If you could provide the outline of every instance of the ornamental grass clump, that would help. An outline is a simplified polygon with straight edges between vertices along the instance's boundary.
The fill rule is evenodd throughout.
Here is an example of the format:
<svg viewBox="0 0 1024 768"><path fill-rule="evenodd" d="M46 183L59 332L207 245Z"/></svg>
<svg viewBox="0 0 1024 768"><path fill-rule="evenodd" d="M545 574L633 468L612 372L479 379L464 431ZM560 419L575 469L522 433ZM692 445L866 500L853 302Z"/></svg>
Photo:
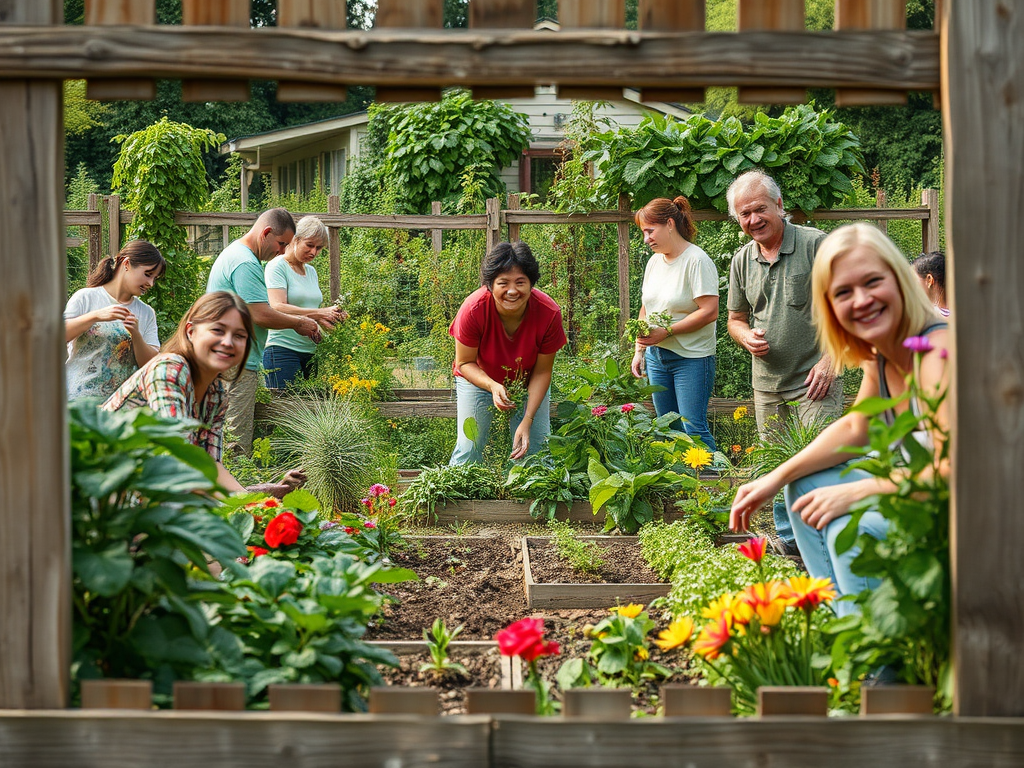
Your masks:
<svg viewBox="0 0 1024 768"><path fill-rule="evenodd" d="M287 397L276 400L273 405L273 419L278 426L271 441L283 465L302 467L308 478L305 488L317 498L325 515L357 509L364 488L372 481L380 451L375 438L374 425L365 408L345 397L331 396L327 397Z"/></svg>

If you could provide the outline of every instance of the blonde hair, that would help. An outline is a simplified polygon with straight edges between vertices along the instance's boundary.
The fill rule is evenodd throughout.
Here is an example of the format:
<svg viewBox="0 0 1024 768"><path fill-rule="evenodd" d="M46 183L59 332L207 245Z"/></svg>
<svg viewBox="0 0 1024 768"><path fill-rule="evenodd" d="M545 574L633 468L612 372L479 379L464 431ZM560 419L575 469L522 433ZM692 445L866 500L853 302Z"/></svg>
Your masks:
<svg viewBox="0 0 1024 768"><path fill-rule="evenodd" d="M859 247L865 247L874 252L893 273L903 302L903 311L897 330L899 337L904 339L919 332L939 317L909 262L890 239L874 226L864 223L855 223L838 228L823 240L816 253L811 279L812 299L812 315L820 348L830 356L837 374L850 367L856 367L875 356L875 349L870 345L847 331L838 323L829 294L834 262Z"/></svg>

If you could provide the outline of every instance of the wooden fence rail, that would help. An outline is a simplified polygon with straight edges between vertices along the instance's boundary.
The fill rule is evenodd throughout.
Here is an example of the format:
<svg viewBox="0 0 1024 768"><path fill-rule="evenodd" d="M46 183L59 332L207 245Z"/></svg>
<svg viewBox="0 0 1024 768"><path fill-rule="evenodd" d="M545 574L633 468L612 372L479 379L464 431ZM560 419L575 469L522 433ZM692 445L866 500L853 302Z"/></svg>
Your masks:
<svg viewBox="0 0 1024 768"><path fill-rule="evenodd" d="M634 220L627 196L621 196L618 209L570 214L548 211L519 209L519 195L510 195L508 209L501 209L498 199L487 200L487 213L471 215L441 215L439 204L433 203L431 215L340 214L338 196L329 197L329 212L295 213L296 219L306 215L316 215L329 229L330 281L331 301L337 301L340 294L340 262L339 232L340 228L368 228L430 231L433 252L441 253L444 230L475 230L485 232L488 250L501 240L505 231L509 240L519 239L522 225L584 225L617 224L618 230L619 335L623 332L626 319L631 316L629 290L629 226ZM792 214L793 222L864 220L873 221L884 229L887 222L898 220L919 220L922 224L922 252L938 250L939 212L938 191L927 189L922 191L922 206L910 208L871 207L840 209L820 209L808 214L798 211ZM102 231L105 223L108 230L108 252L115 255L121 244L125 225L131 224L135 213L121 209L119 195L109 195L98 199L90 195L90 209L85 211L65 210L65 224L87 228L90 270L102 257ZM259 214L255 212L180 212L175 215L177 225L190 228L201 226L221 227L223 244L230 242L230 227L251 227ZM693 211L695 221L725 221L729 215L713 210ZM884 193L879 193L879 203L884 206ZM69 240L68 247L81 243Z"/></svg>

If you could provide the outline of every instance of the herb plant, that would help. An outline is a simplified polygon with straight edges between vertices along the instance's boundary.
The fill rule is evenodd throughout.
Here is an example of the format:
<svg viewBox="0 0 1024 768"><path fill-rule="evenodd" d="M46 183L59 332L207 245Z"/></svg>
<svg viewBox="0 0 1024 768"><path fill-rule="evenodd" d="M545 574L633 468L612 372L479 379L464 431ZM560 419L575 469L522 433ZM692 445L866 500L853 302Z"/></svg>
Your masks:
<svg viewBox="0 0 1024 768"><path fill-rule="evenodd" d="M597 575L604 564L600 547L594 542L586 542L581 540L570 522L551 519L547 522L547 527L552 537L559 558L579 573Z"/></svg>
<svg viewBox="0 0 1024 768"><path fill-rule="evenodd" d="M448 629L443 619L436 618L430 630L424 629L423 636L428 645L431 661L421 665L420 672L431 672L435 677L440 678L455 675L467 675L468 673L464 665L453 661L449 658L449 644L465 629L461 625L453 630Z"/></svg>
<svg viewBox="0 0 1024 768"><path fill-rule="evenodd" d="M401 501L407 511L412 514L423 514L430 520L434 520L436 504L465 499L492 499L500 497L503 477L493 469L479 464L450 465L423 469L401 496Z"/></svg>

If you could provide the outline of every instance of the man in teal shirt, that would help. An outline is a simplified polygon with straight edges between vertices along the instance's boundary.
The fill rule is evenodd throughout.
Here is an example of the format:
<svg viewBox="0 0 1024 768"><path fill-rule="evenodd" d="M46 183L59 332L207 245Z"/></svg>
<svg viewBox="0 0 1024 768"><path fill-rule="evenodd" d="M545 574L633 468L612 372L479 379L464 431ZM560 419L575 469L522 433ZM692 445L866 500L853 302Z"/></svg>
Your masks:
<svg viewBox="0 0 1024 768"><path fill-rule="evenodd" d="M320 339L319 326L311 318L281 313L270 307L262 263L282 254L294 235L295 225L292 215L282 208L274 208L262 213L248 232L225 248L215 260L207 283L207 292L229 291L238 295L249 305L255 329L255 337L244 369L236 381L229 383L227 419L227 427L235 435L236 444L247 454L251 454L254 426L255 399L258 377L268 330L273 329L292 329L316 342Z"/></svg>

